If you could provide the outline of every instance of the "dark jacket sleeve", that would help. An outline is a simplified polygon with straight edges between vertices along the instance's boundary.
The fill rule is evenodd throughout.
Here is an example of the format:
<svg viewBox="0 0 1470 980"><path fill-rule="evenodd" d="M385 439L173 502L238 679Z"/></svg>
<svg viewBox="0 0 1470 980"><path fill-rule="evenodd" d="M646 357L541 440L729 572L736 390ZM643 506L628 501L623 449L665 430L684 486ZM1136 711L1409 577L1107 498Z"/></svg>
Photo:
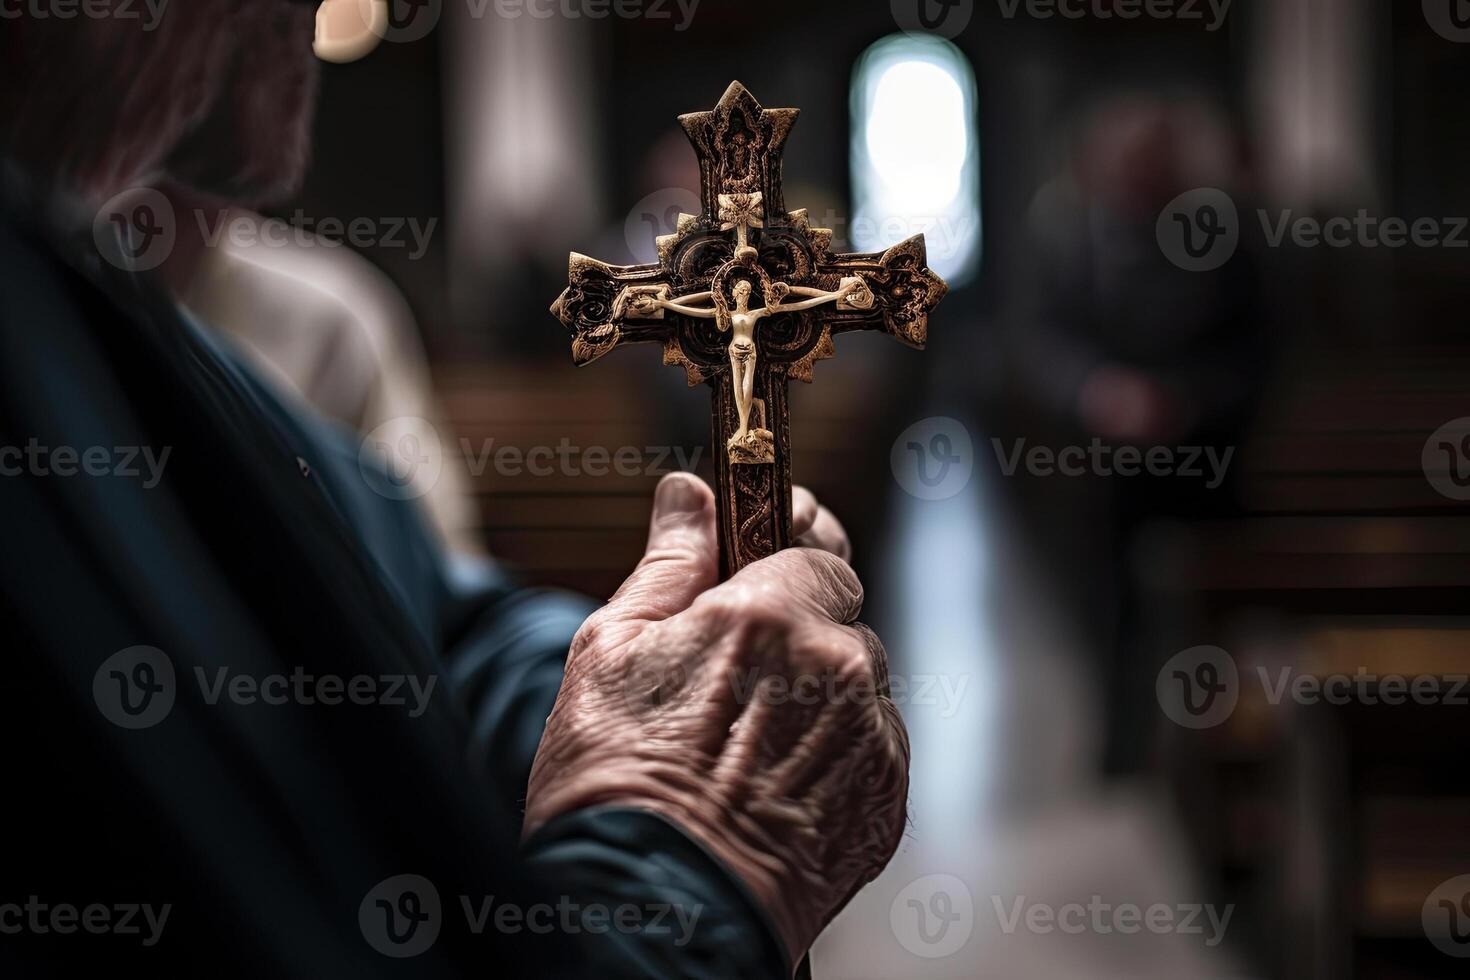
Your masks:
<svg viewBox="0 0 1470 980"><path fill-rule="evenodd" d="M35 235L0 220L0 587L1 660L15 697L0 716L0 741L15 748L7 768L6 867L0 902L84 906L168 908L158 936L24 930L0 943L0 976L63 977L133 969L159 976L773 976L786 972L767 924L735 879L676 828L642 812L573 813L521 851L519 799L571 634L590 605L572 596L524 590L493 567L469 583L452 574L411 504L376 492L353 444L276 398L143 284L82 275ZM162 710L143 720L120 716L115 657L146 648L159 669L144 679ZM685 906L690 932L599 928L616 904ZM497 926L474 913L494 902L523 912L574 905L583 916L548 932ZM382 944L385 914L433 908L432 928L412 954ZM363 681L377 696L361 704L323 698L322 679ZM298 677L308 694L267 704L248 685ZM408 877L434 894L404 906L383 899L381 889ZM103 457L104 473L83 473L59 451ZM423 698L403 704L404 678L423 683Z"/></svg>

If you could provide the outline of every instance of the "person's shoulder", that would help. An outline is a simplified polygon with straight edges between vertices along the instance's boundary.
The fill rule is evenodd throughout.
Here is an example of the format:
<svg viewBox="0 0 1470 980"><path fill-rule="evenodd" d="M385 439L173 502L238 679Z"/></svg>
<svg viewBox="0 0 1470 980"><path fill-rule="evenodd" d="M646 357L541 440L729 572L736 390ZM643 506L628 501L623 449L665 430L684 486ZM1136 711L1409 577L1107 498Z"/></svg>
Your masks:
<svg viewBox="0 0 1470 980"><path fill-rule="evenodd" d="M35 369L34 360L44 350L60 351L69 345L70 339L85 331L87 320L86 303L95 290L40 232L0 212L0 339L0 371L4 376Z"/></svg>
<svg viewBox="0 0 1470 980"><path fill-rule="evenodd" d="M0 305L8 309L25 305L28 298L39 297L49 292L64 293L67 269L44 238L36 231L15 218L0 212Z"/></svg>

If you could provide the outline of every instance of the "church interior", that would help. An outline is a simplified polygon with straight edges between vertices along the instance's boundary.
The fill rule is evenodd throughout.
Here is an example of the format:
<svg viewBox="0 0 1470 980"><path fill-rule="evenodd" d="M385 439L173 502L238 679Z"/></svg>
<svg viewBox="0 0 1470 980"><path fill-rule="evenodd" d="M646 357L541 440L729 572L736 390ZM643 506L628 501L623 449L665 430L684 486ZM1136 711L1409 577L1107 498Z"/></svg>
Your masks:
<svg viewBox="0 0 1470 980"><path fill-rule="evenodd" d="M437 476L424 501L453 547L495 556L532 584L607 598L640 557L657 478L679 468L713 478L708 391L641 345L575 368L567 328L550 312L575 251L618 265L657 261L655 240L700 206L700 169L677 116L711 108L736 79L766 107L800 107L784 156L785 203L832 232L835 252L879 252L919 232L950 292L930 316L926 350L853 332L790 393L791 474L844 522L913 746L908 828L896 858L825 931L810 957L815 977L1034 980L1428 980L1461 975L1470 947L1470 791L1463 785L1470 585L1470 250L1470 153L1470 38L1461 3L1352 0L1119 1L948 0L443 3L431 33L393 32L324 65L310 172L299 195L265 214L331 237L322 220L369 216L378 233L310 256L312 352L300 372L323 391L381 371L371 396L338 407L371 440L408 415L427 423ZM258 290L216 282L193 301L222 312L261 301ZM398 428L381 438L390 454L424 449Z"/></svg>

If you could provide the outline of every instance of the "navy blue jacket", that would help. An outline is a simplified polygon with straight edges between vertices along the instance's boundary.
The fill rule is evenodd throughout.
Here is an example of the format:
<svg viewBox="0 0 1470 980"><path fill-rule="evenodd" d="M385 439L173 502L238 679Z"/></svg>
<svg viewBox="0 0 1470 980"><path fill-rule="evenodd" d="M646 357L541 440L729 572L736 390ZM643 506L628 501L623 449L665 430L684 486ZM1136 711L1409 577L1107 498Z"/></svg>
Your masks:
<svg viewBox="0 0 1470 980"><path fill-rule="evenodd" d="M575 596L524 589L493 568L471 586L453 580L412 503L396 500L359 461L356 440L282 401L140 278L84 266L19 221L0 218L0 615L4 670L0 741L6 748L0 875L0 976L83 976L85 967L144 967L154 976L345 977L392 976L757 976L790 974L774 933L739 882L678 828L644 811L601 809L560 818L524 847L517 845L527 772L559 683L568 641L591 606Z"/></svg>

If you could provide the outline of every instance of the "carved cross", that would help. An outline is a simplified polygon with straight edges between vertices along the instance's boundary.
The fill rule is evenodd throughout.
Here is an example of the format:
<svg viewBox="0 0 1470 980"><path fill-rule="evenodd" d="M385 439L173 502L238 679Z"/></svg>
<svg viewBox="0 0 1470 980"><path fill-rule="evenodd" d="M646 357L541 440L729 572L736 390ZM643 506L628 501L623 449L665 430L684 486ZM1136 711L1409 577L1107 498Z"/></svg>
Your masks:
<svg viewBox="0 0 1470 980"><path fill-rule="evenodd" d="M926 267L925 239L918 235L877 254L833 254L831 230L811 227L805 210L786 212L782 188L782 152L799 110L763 108L739 82L732 83L714 110L679 116L700 161L702 214L680 214L675 233L657 238L658 263L617 267L574 252L569 262L569 284L551 310L572 333L573 360L582 367L625 343L661 344L664 364L684 367L690 386L706 382L713 388L713 438L723 574L728 575L791 544L791 470L787 389L789 380L812 381L814 362L834 356L833 335L854 330L883 330L911 347L924 348L929 313L948 291L945 282Z"/></svg>

